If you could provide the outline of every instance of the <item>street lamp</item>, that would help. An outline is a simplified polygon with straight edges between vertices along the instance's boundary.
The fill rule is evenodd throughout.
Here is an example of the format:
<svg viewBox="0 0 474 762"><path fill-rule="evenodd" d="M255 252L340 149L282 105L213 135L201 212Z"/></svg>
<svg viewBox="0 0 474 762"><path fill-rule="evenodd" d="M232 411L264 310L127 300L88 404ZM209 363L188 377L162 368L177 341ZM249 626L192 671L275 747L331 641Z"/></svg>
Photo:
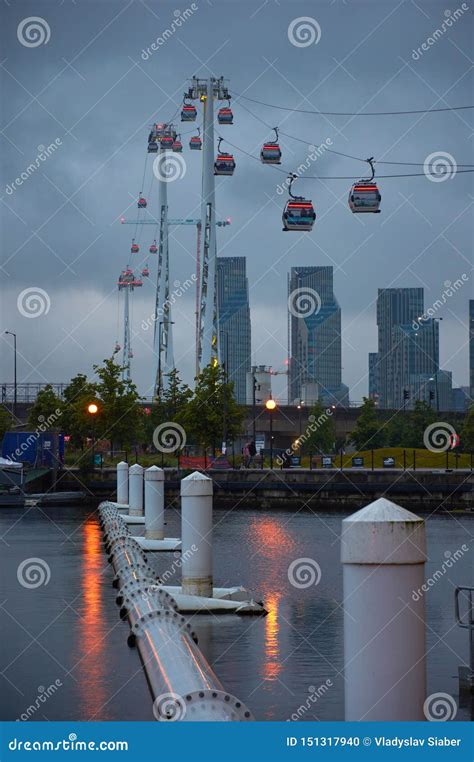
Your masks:
<svg viewBox="0 0 474 762"><path fill-rule="evenodd" d="M17 338L16 333L5 330L5 334L13 336L14 348L14 402L13 407L14 417L17 418Z"/></svg>
<svg viewBox="0 0 474 762"><path fill-rule="evenodd" d="M297 404L297 408L299 412L299 434L301 437L302 431L302 408L304 404L304 400L300 398L300 401L298 405Z"/></svg>
<svg viewBox="0 0 474 762"><path fill-rule="evenodd" d="M87 407L87 413L91 416L92 426L92 465L95 466L95 418L99 410L97 403L89 403Z"/></svg>
<svg viewBox="0 0 474 762"><path fill-rule="evenodd" d="M270 469L273 469L273 415L272 415L276 408L276 404L275 400L271 397L265 403L266 408L269 412L270 432Z"/></svg>

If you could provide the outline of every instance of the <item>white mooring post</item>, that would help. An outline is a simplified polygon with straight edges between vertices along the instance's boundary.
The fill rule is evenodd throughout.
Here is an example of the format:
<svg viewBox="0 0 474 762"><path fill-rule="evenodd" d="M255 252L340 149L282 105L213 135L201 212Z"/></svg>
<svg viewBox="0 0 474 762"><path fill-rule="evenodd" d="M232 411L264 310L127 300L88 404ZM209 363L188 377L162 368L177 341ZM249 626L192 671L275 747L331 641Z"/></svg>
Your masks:
<svg viewBox="0 0 474 762"><path fill-rule="evenodd" d="M143 467L136 463L129 468L129 516L143 516Z"/></svg>
<svg viewBox="0 0 474 762"><path fill-rule="evenodd" d="M182 593L199 596L212 597L213 593L212 562L212 524L213 502L213 480L197 471L181 480L182 560Z"/></svg>
<svg viewBox="0 0 474 762"><path fill-rule="evenodd" d="M164 470L156 466L152 466L144 472L145 485L145 538L163 540L164 536Z"/></svg>
<svg viewBox="0 0 474 762"><path fill-rule="evenodd" d="M386 499L380 498L342 521L341 558L343 565L345 702L345 721L414 721L425 720L423 709L426 693L425 648L425 615L424 596L417 594L424 582L425 542L425 525L421 518Z"/></svg>
<svg viewBox="0 0 474 762"><path fill-rule="evenodd" d="M129 472L129 468L128 463L121 461L123 462L118 463L116 468L117 488L117 503L123 505L127 505L129 492L128 486Z"/></svg>

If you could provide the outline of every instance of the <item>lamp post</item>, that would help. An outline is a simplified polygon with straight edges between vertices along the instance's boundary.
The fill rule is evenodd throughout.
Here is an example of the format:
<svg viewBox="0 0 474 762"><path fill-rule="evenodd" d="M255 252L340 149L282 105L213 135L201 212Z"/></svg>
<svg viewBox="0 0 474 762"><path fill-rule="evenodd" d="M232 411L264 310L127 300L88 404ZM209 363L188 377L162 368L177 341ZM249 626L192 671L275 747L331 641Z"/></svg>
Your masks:
<svg viewBox="0 0 474 762"><path fill-rule="evenodd" d="M97 403L89 403L87 407L87 413L91 416L92 426L92 462L93 468L95 465L95 418L99 410Z"/></svg>
<svg viewBox="0 0 474 762"><path fill-rule="evenodd" d="M271 397L265 403L266 408L269 412L270 434L270 469L273 470L273 412L276 408L276 404L275 400Z"/></svg>
<svg viewBox="0 0 474 762"><path fill-rule="evenodd" d="M299 436L301 436L302 432L302 408L304 404L304 400L300 399L300 403L296 406L299 412L298 418L299 416Z"/></svg>
<svg viewBox="0 0 474 762"><path fill-rule="evenodd" d="M6 330L5 334L13 336L14 348L14 400L13 409L14 417L17 418L17 338L16 333Z"/></svg>

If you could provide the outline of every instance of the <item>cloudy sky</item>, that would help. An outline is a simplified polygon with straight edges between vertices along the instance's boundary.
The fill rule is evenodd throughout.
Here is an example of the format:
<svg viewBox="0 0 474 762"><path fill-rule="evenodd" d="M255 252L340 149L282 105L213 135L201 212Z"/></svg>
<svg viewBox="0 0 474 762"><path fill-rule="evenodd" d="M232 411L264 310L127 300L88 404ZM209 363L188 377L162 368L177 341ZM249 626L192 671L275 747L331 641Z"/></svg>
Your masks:
<svg viewBox="0 0 474 762"><path fill-rule="evenodd" d="M4 329L18 333L20 381L65 381L110 355L117 337L121 342L116 281L129 256L131 229L120 224L121 215L134 217L137 193L150 193L150 212L157 212L157 194L149 160L144 188L142 182L149 124L173 117L190 76L225 75L233 94L234 126L218 128L236 147L237 168L233 178L219 178L217 193L218 216L232 218L232 226L218 233L219 255L246 255L251 299L253 361L283 369L286 356L286 274L292 265L334 265L336 293L343 315L343 377L356 401L367 393L367 353L376 349L375 301L378 287L424 286L426 308L440 298L447 285L466 274L469 279L437 314L444 318L441 328L441 365L452 372L455 386L468 384L467 319L468 300L472 295L472 175L458 171L472 160L472 111L396 116L325 116L272 109L244 100L242 96L293 109L339 112L414 110L466 105L472 102L472 15L459 3L334 0L305 2L290 0L199 0L195 3L145 0L87 2L83 0L4 0L2 7L1 119L2 183L0 381L12 378L12 356ZM272 132L260 121L317 146L326 141L334 150L357 157L412 162L421 166L378 165L378 175L422 172L427 156L441 153L451 177L439 183L425 177L380 179L382 214L353 216L346 205L350 180L301 179L296 187L315 202L318 218L311 234L284 234L281 230L282 197L277 190L285 175L252 159ZM134 378L143 394L151 394L154 375L151 332L140 327L153 311L156 262L146 254L152 235L144 228L138 262L148 262L152 276L133 298ZM200 155L185 150L186 176L168 185L171 217L199 216ZM191 291L180 299L174 313L176 360L184 378L191 383L194 364L194 296ZM171 240L171 281L188 279L195 269L195 229L175 228ZM305 173L310 176L359 178L365 172L363 163L326 152ZM292 170L308 157L307 145L282 136L283 169ZM155 52L143 53L188 8L187 20ZM39 293L47 309L36 318L28 317L27 288ZM20 184L15 182L39 156L40 147L56 143L55 150ZM21 22L32 17L43 18L40 38L28 37L28 25ZM309 16L313 35L299 37L294 20ZM284 377L280 377L277 393L284 394ZM443 32L423 46L437 29Z"/></svg>

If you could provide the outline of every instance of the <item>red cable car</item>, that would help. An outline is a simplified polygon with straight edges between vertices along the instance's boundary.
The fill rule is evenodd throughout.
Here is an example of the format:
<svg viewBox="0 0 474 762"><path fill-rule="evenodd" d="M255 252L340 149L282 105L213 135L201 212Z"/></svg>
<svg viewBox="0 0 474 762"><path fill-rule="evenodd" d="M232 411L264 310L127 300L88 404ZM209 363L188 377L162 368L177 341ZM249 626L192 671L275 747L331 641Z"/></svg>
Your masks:
<svg viewBox="0 0 474 762"><path fill-rule="evenodd" d="M226 153L222 153L220 149L220 145L222 141L222 138L219 138L218 150L218 154L215 161L214 166L214 175L224 175L229 176L233 175L236 165L233 155Z"/></svg>
<svg viewBox="0 0 474 762"><path fill-rule="evenodd" d="M200 135L200 130L198 127L198 135L196 136L192 136L190 139L189 144L189 148L192 150L201 150L202 148L202 141Z"/></svg>
<svg viewBox="0 0 474 762"><path fill-rule="evenodd" d="M175 152L181 153L183 149L182 143L180 139L180 135L177 135L172 145L172 149L174 153Z"/></svg>
<svg viewBox="0 0 474 762"><path fill-rule="evenodd" d="M145 266L142 270L142 274L141 272L142 277L148 277L149 275L149 270L147 265L145 265Z"/></svg>
<svg viewBox="0 0 474 762"><path fill-rule="evenodd" d="M140 196L138 200L138 208L146 208L147 206L147 202L145 198L141 196Z"/></svg>
<svg viewBox="0 0 474 762"><path fill-rule="evenodd" d="M163 135L160 139L160 143L162 148L165 149L173 149L174 139L172 135Z"/></svg>
<svg viewBox="0 0 474 762"><path fill-rule="evenodd" d="M131 253L138 253L139 251L139 247L133 240L132 242L131 249Z"/></svg>
<svg viewBox="0 0 474 762"><path fill-rule="evenodd" d="M362 179L358 182L354 183L349 193L348 203L350 208L353 213L380 213L380 209L381 195L374 179L375 172L373 164L374 160L372 156L370 159L367 159L372 171L372 177L369 179Z"/></svg>
<svg viewBox="0 0 474 762"><path fill-rule="evenodd" d="M267 164L280 164L282 155L280 147L278 141L278 128L273 128L275 132L275 140L264 143L263 147L262 147L260 156L262 163Z"/></svg>
<svg viewBox="0 0 474 762"><path fill-rule="evenodd" d="M197 116L197 110L193 104L184 103L181 112L181 121L186 122L195 121Z"/></svg>
<svg viewBox="0 0 474 762"><path fill-rule="evenodd" d="M156 241L154 241L153 244L151 244L149 248L149 252L152 254L156 254L158 251L158 249L156 245Z"/></svg>
<svg viewBox="0 0 474 762"><path fill-rule="evenodd" d="M116 353L120 351L121 349L121 345L117 342L116 341L114 349L114 353Z"/></svg>
<svg viewBox="0 0 474 762"><path fill-rule="evenodd" d="M313 227L316 217L312 201L298 196L294 196L291 192L291 187L294 180L298 176L290 174L289 194L291 198L287 202L282 215L283 231L311 231Z"/></svg>
<svg viewBox="0 0 474 762"><path fill-rule="evenodd" d="M218 117L218 123L222 125L227 124L233 124L233 114L232 110L230 106L230 101L229 99L228 106L220 108L218 112L217 119Z"/></svg>

